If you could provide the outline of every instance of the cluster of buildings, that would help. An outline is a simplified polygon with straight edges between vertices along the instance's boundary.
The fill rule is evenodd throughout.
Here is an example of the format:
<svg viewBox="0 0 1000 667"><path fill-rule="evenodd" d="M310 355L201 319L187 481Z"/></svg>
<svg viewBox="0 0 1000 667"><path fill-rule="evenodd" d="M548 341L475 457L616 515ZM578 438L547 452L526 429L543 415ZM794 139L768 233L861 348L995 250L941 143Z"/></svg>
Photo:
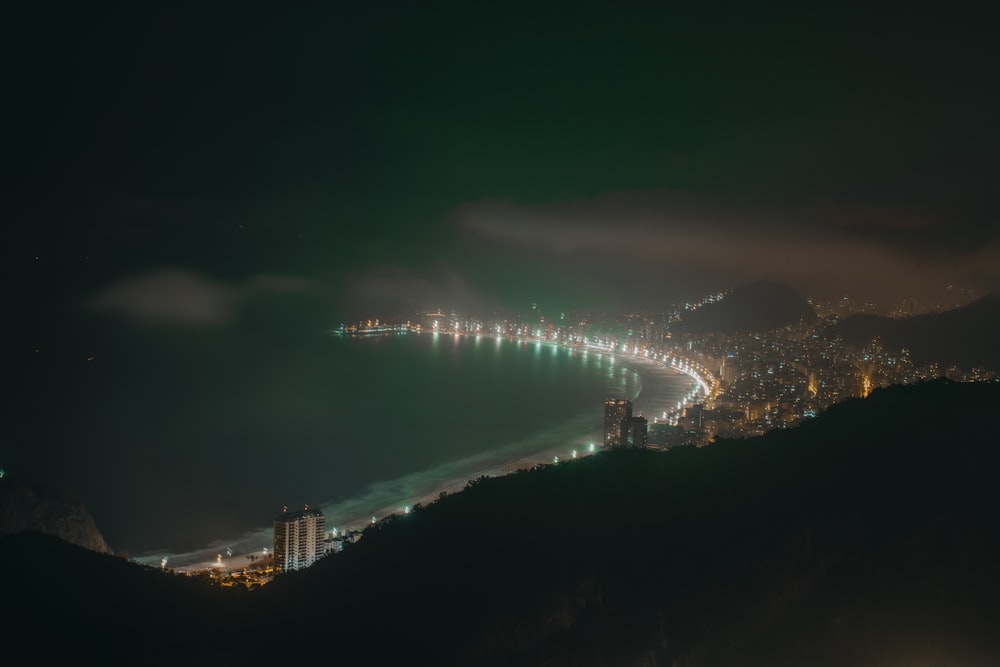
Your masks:
<svg viewBox="0 0 1000 667"><path fill-rule="evenodd" d="M339 531L335 528L327 532L325 516L321 510L306 505L302 510L289 511L286 505L273 522L273 548L269 551L266 547L261 554L248 554L239 558L240 565L235 567L223 562L222 554L218 555L215 567L205 570L194 570L188 574L207 575L215 582L224 586L243 585L251 588L268 583L277 574L307 568L323 557L331 553L342 551L346 544L358 541L362 535L360 530ZM162 559L161 568L165 569L166 559ZM226 550L231 561L233 552Z"/></svg>
<svg viewBox="0 0 1000 667"><path fill-rule="evenodd" d="M497 313L487 319L438 310L415 314L392 322L375 320L341 328L354 334L429 332L444 334L486 336L546 342L641 358L676 367L699 379L703 397L690 397L680 406L649 422L631 414L631 406L617 398L605 405L605 447L633 447L645 442L651 446L704 445L718 438L749 438L771 430L791 427L850 397L865 397L876 388L925 380L943 376L966 382L994 378L994 373L984 369L945 368L935 364L917 365L907 349L889 349L877 338L861 348L846 346L830 327L847 314L858 312L905 316L912 313L915 305L905 301L886 312L870 302L843 299L829 303L811 302L818 318L765 332L692 334L678 332L673 325L692 311L725 298L723 292L652 315L648 313L621 314L566 312L547 314L534 304L528 313Z"/></svg>
<svg viewBox="0 0 1000 667"><path fill-rule="evenodd" d="M303 569L310 566L325 555L342 551L346 544L358 542L363 531L355 529L340 532L335 526L327 533L324 514L320 510L306 506L301 510L289 513L286 506L283 511L274 521L273 556L273 567L278 572Z"/></svg>
<svg viewBox="0 0 1000 667"><path fill-rule="evenodd" d="M621 398L610 398L605 401L604 412L604 447L611 448L646 448L648 444L648 423L646 418L638 415L633 415L633 405L631 401Z"/></svg>
<svg viewBox="0 0 1000 667"><path fill-rule="evenodd" d="M847 346L836 336L828 335L829 319L812 324L802 323L766 332L733 334L674 335L669 339L669 348L682 351L687 359L705 369L719 381L719 392L701 406L689 406L678 421L688 438L694 437L698 444L708 443L718 437L736 438L757 436L775 429L787 428L816 415L833 405L850 398L864 398L877 388L918 382L944 376L957 381L978 381L991 379L995 373L984 369L947 368L935 363L916 364L907 349L889 349L877 338L860 347Z"/></svg>

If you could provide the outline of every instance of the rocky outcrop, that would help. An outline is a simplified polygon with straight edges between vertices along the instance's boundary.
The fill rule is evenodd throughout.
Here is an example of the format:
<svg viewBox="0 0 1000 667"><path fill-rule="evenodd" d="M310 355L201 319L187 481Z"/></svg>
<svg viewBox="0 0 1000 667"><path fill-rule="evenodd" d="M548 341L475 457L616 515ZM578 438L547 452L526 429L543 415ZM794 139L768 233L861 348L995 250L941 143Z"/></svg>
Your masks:
<svg viewBox="0 0 1000 667"><path fill-rule="evenodd" d="M111 554L111 550L86 507L63 492L37 485L31 485L7 475L0 479L0 536L27 531L35 531L51 535L99 553Z"/></svg>

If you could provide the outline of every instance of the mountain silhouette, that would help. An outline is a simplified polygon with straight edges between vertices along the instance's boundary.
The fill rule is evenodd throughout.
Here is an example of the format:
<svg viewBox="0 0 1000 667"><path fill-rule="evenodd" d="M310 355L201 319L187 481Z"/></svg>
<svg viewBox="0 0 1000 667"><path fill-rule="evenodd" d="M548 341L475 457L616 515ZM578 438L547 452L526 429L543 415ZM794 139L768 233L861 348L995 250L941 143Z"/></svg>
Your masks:
<svg viewBox="0 0 1000 667"><path fill-rule="evenodd" d="M795 290L786 286L765 281L757 281L732 290L721 299L691 311L683 312L681 321L672 325L670 330L681 333L705 333L716 332L725 333L758 332L780 328L801 321L812 322L816 320L815 309Z"/></svg>
<svg viewBox="0 0 1000 667"><path fill-rule="evenodd" d="M991 293L965 306L940 313L930 313L899 319L863 314L853 315L830 327L828 335L842 337L847 344L857 347L865 346L877 337L882 346L893 351L908 349L914 362L921 365L936 362L946 365L957 365L962 368L980 367L1000 372L1000 295Z"/></svg>

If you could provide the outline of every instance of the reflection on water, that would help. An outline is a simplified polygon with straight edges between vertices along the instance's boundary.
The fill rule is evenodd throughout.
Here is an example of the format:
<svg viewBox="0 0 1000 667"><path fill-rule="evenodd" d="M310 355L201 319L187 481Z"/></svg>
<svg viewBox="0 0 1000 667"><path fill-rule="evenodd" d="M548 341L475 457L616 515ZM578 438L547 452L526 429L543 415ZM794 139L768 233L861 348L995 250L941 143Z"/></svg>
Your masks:
<svg viewBox="0 0 1000 667"><path fill-rule="evenodd" d="M639 364L593 352L577 354L550 344L501 340L487 346L475 337L428 334L357 340L331 339L311 350L312 360L290 354L291 370L276 362L261 370L260 384L232 389L256 405L243 421L228 426L229 436L242 441L237 451L257 451L262 475L234 475L233 463L215 459L210 445L197 454L213 472L189 486L190 501L205 495L205 487L226 487L226 493L213 496L224 509L224 520L181 497L171 508L152 508L161 527L159 544L132 550L153 563L170 551L170 562L181 566L185 555L226 547L258 549L256 542L270 539L270 521L282 506L320 505L330 525L341 525L393 507L411 504L416 497L493 469L500 471L516 459L542 451L561 451L560 458L571 459L573 449L583 451L591 441L602 439L604 399L611 395L634 398L639 412L647 395L667 389L671 405L686 393L691 381L675 375L660 381L648 365L638 374ZM202 529L193 534L185 516L207 516ZM204 442L204 436L194 431L185 434L185 441Z"/></svg>

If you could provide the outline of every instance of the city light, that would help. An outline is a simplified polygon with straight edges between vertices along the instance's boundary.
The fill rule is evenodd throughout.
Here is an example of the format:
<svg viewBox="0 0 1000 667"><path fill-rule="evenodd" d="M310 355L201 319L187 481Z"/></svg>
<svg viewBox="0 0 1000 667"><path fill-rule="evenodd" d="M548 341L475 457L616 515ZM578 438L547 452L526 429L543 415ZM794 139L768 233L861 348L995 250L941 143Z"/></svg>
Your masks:
<svg viewBox="0 0 1000 667"><path fill-rule="evenodd" d="M551 353L583 351L582 358L594 349L599 367L607 367L611 378L639 372L634 364L650 364L687 375L692 382L681 398L672 397L667 405L643 405L657 431L654 447L665 450L677 445L708 445L718 437L751 437L775 428L787 428L850 396L861 397L891 383L908 383L942 375L937 365L919 369L911 362L909 350L887 353L877 340L862 350L840 350L832 339L823 338L823 324L766 332L720 335L708 338L678 333L670 328L686 314L723 299L727 293L720 292L675 308L659 321L648 320L637 329L633 321L606 321L607 329L573 329L586 323L566 313L555 322L548 321L537 307L533 309L544 325L504 319L498 322L456 315L445 321L425 319L430 329L453 332L455 336L494 332L498 345L504 340L531 347L538 353L545 344L551 344ZM969 379L990 379L992 375L977 369L962 374ZM407 321L406 330L420 333L420 326ZM592 454L598 449L593 441L582 450ZM581 450L571 449L571 459L579 458ZM382 327L394 326L379 320L370 320ZM365 321L351 330L364 332ZM406 505L401 512L406 515L412 510ZM559 464L559 456L554 456L551 463Z"/></svg>

